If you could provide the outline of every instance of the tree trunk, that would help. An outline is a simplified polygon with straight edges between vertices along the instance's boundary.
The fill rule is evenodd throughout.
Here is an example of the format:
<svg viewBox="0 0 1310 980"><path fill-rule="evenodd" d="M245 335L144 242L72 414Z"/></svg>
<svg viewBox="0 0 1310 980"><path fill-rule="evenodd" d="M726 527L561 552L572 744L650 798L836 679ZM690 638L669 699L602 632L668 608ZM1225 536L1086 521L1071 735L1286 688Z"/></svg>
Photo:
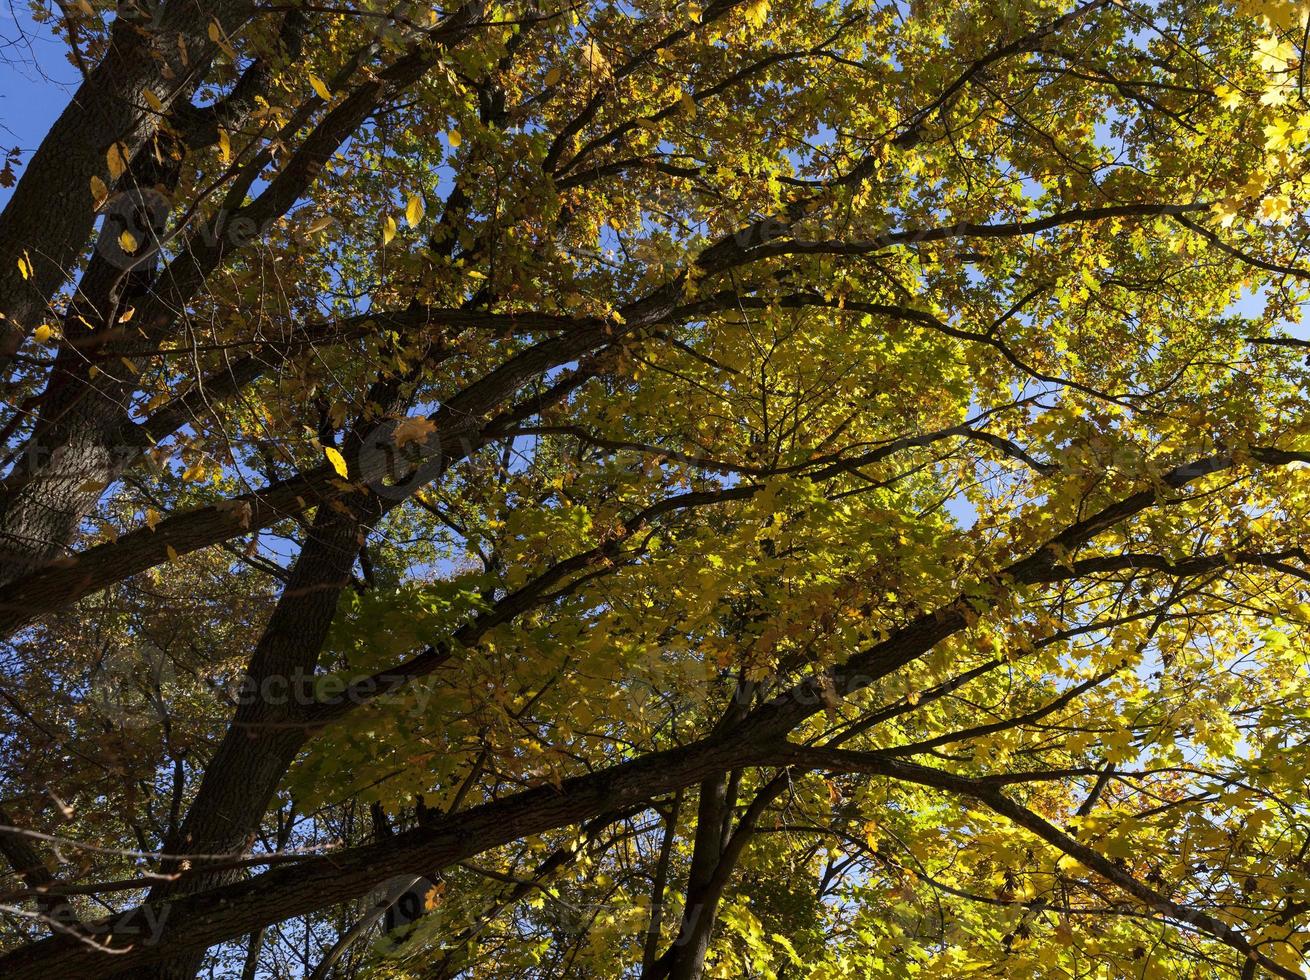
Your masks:
<svg viewBox="0 0 1310 980"><path fill-rule="evenodd" d="M322 506L287 584L255 650L232 723L210 762L172 850L196 855L191 864L201 872L187 875L180 883L161 884L151 891L152 900L187 894L235 881L243 872L230 869L204 873L205 856L228 857L247 851L284 775L309 735L300 723L304 702L313 697L312 679L343 588L348 584L363 528L359 519ZM191 980L205 956L202 949L130 975L155 980ZM165 873L178 871L176 861L161 868Z"/></svg>
<svg viewBox="0 0 1310 980"><path fill-rule="evenodd" d="M24 338L48 314L47 303L67 281L89 240L97 216L90 181L95 177L112 191L125 165L156 132L164 116L145 99L146 92L166 108L188 98L204 77L216 44L210 40L211 23L228 36L241 28L254 9L248 0L191 0L187 3L159 4L159 15L153 22L124 12L114 23L106 55L90 73L38 147L0 217L0 371L7 371Z"/></svg>

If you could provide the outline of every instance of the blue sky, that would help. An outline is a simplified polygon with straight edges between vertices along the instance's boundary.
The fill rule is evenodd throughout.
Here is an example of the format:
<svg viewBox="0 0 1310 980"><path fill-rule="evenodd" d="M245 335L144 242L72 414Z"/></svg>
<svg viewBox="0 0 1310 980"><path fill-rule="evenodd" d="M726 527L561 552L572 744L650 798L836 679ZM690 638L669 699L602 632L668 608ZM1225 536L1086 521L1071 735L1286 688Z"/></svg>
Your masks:
<svg viewBox="0 0 1310 980"><path fill-rule="evenodd" d="M15 147L21 148L23 163L27 161L45 133L76 90L80 75L65 57L65 47L44 28L31 20L26 4L12 1L0 6L0 146L6 151ZM0 187L0 203L7 201L10 191Z"/></svg>

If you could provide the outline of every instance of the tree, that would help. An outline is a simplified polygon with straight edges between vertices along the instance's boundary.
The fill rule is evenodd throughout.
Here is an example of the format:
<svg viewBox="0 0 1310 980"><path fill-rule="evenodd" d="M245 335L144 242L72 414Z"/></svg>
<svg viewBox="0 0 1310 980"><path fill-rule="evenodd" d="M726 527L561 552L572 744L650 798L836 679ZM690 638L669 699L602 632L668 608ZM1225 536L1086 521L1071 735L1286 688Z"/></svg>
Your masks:
<svg viewBox="0 0 1310 980"><path fill-rule="evenodd" d="M0 221L0 356L5 362L5 475L0 485L0 619L5 627L2 853L8 864L0 976L397 977L1302 976L1310 904L1305 623L1309 620L1307 342L1295 332L1307 294L1305 8L1291 3L716 1L708 3L381 5L90 2L33 8L35 29L60 37L84 81L30 159L22 155Z"/></svg>

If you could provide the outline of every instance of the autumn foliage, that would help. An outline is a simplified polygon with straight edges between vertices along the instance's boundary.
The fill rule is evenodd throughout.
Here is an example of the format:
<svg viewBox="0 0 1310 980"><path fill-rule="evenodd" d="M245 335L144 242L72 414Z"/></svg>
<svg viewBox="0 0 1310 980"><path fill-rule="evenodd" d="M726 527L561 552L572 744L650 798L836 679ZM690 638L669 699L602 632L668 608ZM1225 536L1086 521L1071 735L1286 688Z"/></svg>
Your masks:
<svg viewBox="0 0 1310 980"><path fill-rule="evenodd" d="M763 0L462 3L36 0L18 28L60 40L81 83L41 143L7 156L0 227L0 627L0 976L7 978L800 978L1300 978L1310 937L1310 387L1302 312L1310 276L1310 104L1305 64L1309 7L1284 0Z"/></svg>

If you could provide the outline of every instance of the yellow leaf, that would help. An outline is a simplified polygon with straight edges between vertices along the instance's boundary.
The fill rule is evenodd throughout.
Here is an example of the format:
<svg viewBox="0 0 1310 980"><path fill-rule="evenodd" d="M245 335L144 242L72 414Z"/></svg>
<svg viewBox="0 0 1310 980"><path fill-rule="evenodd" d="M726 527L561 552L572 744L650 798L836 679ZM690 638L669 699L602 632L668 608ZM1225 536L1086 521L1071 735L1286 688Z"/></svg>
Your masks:
<svg viewBox="0 0 1310 980"><path fill-rule="evenodd" d="M99 210L105 203L108 199L109 193L107 186L99 176L93 175L90 179L90 188L93 198L94 206L95 210Z"/></svg>
<svg viewBox="0 0 1310 980"><path fill-rule="evenodd" d="M162 102L154 92L149 89L145 89L142 94L144 100L151 109L157 112L161 112L165 109Z"/></svg>
<svg viewBox="0 0 1310 980"><path fill-rule="evenodd" d="M421 220L424 214L424 204L420 196L416 194L411 194L408 201L406 209L406 220L411 228L416 227Z"/></svg>
<svg viewBox="0 0 1310 980"><path fill-rule="evenodd" d="M544 79L545 85L549 87L557 84L561 76L561 69L558 67L552 67L546 74Z"/></svg>
<svg viewBox="0 0 1310 980"><path fill-rule="evenodd" d="M33 334L35 341L39 344L45 344L50 340L54 333L54 328L47 324L42 324L36 328Z"/></svg>
<svg viewBox="0 0 1310 980"><path fill-rule="evenodd" d="M1234 224L1239 215L1238 208L1241 202L1231 198L1216 203L1213 207L1220 220L1221 227L1228 228Z"/></svg>
<svg viewBox="0 0 1310 980"><path fill-rule="evenodd" d="M411 416L404 419L397 425L393 435L397 447L404 447L411 443L417 443L422 444L431 433L437 429L436 425L426 417L418 416Z"/></svg>
<svg viewBox="0 0 1310 980"><path fill-rule="evenodd" d="M694 99L689 93L683 92L680 97L681 108L684 114L689 118L695 118L697 111L697 107Z"/></svg>
<svg viewBox="0 0 1310 980"><path fill-rule="evenodd" d="M123 250L128 253L132 253L136 251L139 243L130 231L124 230L119 236L119 243Z"/></svg>
<svg viewBox="0 0 1310 980"><path fill-rule="evenodd" d="M229 134L225 131L220 129L218 135L218 142L220 157L224 165L231 163L231 147Z"/></svg>
<svg viewBox="0 0 1310 980"><path fill-rule="evenodd" d="M222 36L220 27L216 21L211 20L208 25L207 33L210 40L215 43L219 43Z"/></svg>
<svg viewBox="0 0 1310 980"><path fill-rule="evenodd" d="M111 179L116 180L127 170L127 161L121 143L113 143L109 149L106 156L108 169Z"/></svg>
<svg viewBox="0 0 1310 980"><path fill-rule="evenodd" d="M595 40L590 40L580 48L582 64L591 74L602 75L607 74L609 67L608 62Z"/></svg>
<svg viewBox="0 0 1310 980"><path fill-rule="evenodd" d="M755 0L744 9L744 13L748 24L756 28L762 27L767 19L770 7L770 0Z"/></svg>
<svg viewBox="0 0 1310 980"><path fill-rule="evenodd" d="M118 322L120 324L129 322L135 314L135 307L129 307L121 313L118 318Z"/></svg>
<svg viewBox="0 0 1310 980"><path fill-rule="evenodd" d="M864 825L865 840L871 852L876 853L879 849L879 826L875 821L869 820Z"/></svg>
<svg viewBox="0 0 1310 980"><path fill-rule="evenodd" d="M1235 109L1241 102L1241 93L1237 90L1221 84L1215 88L1215 94L1220 100L1222 105L1228 109Z"/></svg>
<svg viewBox="0 0 1310 980"><path fill-rule="evenodd" d="M17 259L17 266L21 276L25 280L31 279L31 266L25 251L24 257Z"/></svg>
<svg viewBox="0 0 1310 980"><path fill-rule="evenodd" d="M159 511L153 507L147 507L145 514L145 520L148 527L153 531L160 521L161 515Z"/></svg>
<svg viewBox="0 0 1310 980"><path fill-rule="evenodd" d="M179 555L175 548L170 545L166 545L166 551L169 561L175 561L178 559Z"/></svg>
<svg viewBox="0 0 1310 980"><path fill-rule="evenodd" d="M1289 144L1288 135L1291 125L1288 121L1276 118L1272 123L1263 127L1266 138L1265 147L1270 150L1276 150L1284 148Z"/></svg>
<svg viewBox="0 0 1310 980"><path fill-rule="evenodd" d="M449 144L452 149L457 148L462 144L462 135L456 130L452 130L447 135L447 139Z"/></svg>
<svg viewBox="0 0 1310 980"><path fill-rule="evenodd" d="M425 893L424 900L424 906L425 910L430 911L440 906L445 887L444 881L435 885Z"/></svg>
<svg viewBox="0 0 1310 980"><path fill-rule="evenodd" d="M325 101L330 102L332 98L332 93L325 83L315 75L311 73L308 77L311 85L317 95Z"/></svg>
<svg viewBox="0 0 1310 980"><path fill-rule="evenodd" d="M687 9L689 19L696 23L700 23L703 15L703 9L698 3L690 3Z"/></svg>
<svg viewBox="0 0 1310 980"><path fill-rule="evenodd" d="M388 244L395 236L397 232L397 224L395 220L391 215L386 215L383 221L382 240L384 245Z"/></svg>
<svg viewBox="0 0 1310 980"><path fill-rule="evenodd" d="M348 477L348 471L346 462L340 451L333 447L324 447L324 452L326 457L338 475L343 478Z"/></svg>
<svg viewBox="0 0 1310 980"><path fill-rule="evenodd" d="M1283 224L1290 223L1292 216L1290 201L1287 195L1275 195L1262 200L1260 209L1262 217Z"/></svg>

